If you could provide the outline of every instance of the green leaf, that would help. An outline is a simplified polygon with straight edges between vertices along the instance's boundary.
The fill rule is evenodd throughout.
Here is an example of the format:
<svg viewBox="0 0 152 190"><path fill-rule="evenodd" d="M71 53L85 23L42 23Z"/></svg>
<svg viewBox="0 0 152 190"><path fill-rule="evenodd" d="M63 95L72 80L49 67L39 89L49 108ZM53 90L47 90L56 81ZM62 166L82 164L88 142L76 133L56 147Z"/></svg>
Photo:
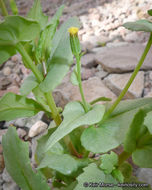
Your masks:
<svg viewBox="0 0 152 190"><path fill-rule="evenodd" d="M152 22L151 22L147 20L137 20L139 21L132 22L128 22L122 25L124 26L124 27L130 30L135 31L139 31L152 32Z"/></svg>
<svg viewBox="0 0 152 190"><path fill-rule="evenodd" d="M82 144L86 149L91 151L95 153L103 153L115 148L121 144L124 140L126 134L129 127L130 126L135 114L137 113L139 109L144 109L151 110L152 108L152 98L145 98L141 99L131 100L126 100L119 103L119 104L113 112L110 117L110 118L103 122L98 128L90 127L84 131L81 137L81 140ZM110 105L110 103L107 108L107 110Z"/></svg>
<svg viewBox="0 0 152 190"><path fill-rule="evenodd" d="M116 179L121 183L125 182L124 181L124 177L120 170L118 169L114 169L112 172L112 176Z"/></svg>
<svg viewBox="0 0 152 190"><path fill-rule="evenodd" d="M32 19L38 21L41 27L41 29L45 29L44 28L46 25L48 20L48 16L44 15L42 11L40 0L35 0L33 6L29 12L27 16L27 17Z"/></svg>
<svg viewBox="0 0 152 190"><path fill-rule="evenodd" d="M142 148L143 149L137 149L133 152L132 157L135 164L141 167L146 168L152 168L152 143L151 146Z"/></svg>
<svg viewBox="0 0 152 190"><path fill-rule="evenodd" d="M71 50L69 37L68 32L68 28L72 26L74 26L78 27L79 25L79 23L77 19L75 18L71 18L65 22L61 27L59 31L57 31L53 39L52 44L53 49L52 47L50 58L48 62L49 67L48 69L48 73L44 80L40 85L41 90L45 92L52 91L60 84L62 80L69 70L69 68L73 61L73 56Z"/></svg>
<svg viewBox="0 0 152 190"><path fill-rule="evenodd" d="M77 161L71 156L67 154L57 154L49 152L48 151L45 155L44 159L41 162L38 168L40 169L43 168L48 167L61 173L65 175L70 175L77 170Z"/></svg>
<svg viewBox="0 0 152 190"><path fill-rule="evenodd" d="M136 149L138 136L139 136L141 128L142 128L144 120L144 118L146 115L146 114L143 110L139 110L134 117L134 118L126 135L124 143L124 149L126 152L130 152L130 153L134 151Z"/></svg>
<svg viewBox="0 0 152 190"><path fill-rule="evenodd" d="M89 151L93 152L94 153L104 153L118 146L120 142L119 143L119 139L117 139L117 137L120 131L120 127L119 127L118 123L110 122L109 123L101 125L100 127L96 128L93 126L90 127L85 129L81 137L81 142L84 147Z"/></svg>
<svg viewBox="0 0 152 190"><path fill-rule="evenodd" d="M4 135L2 140L3 152L5 163L6 168L9 173L15 182L24 190L42 190L42 189L46 190L50 190L50 189L46 182L43 178L39 172L36 173L32 170L29 157L28 143L26 143L21 140L20 140L14 127L10 127L5 135Z"/></svg>
<svg viewBox="0 0 152 190"><path fill-rule="evenodd" d="M22 85L20 89L20 91L21 95L26 96L37 86L38 86L38 83L34 75L32 74L30 75L24 80Z"/></svg>
<svg viewBox="0 0 152 190"><path fill-rule="evenodd" d="M15 0L9 0L11 9L14 15L18 15L18 10Z"/></svg>
<svg viewBox="0 0 152 190"><path fill-rule="evenodd" d="M106 174L110 174L115 168L115 167L118 163L118 157L116 153L112 152L109 154L105 154L101 156L101 160L102 162L100 166L100 167L105 173Z"/></svg>
<svg viewBox="0 0 152 190"><path fill-rule="evenodd" d="M146 12L151 16L152 16L152 9L151 9Z"/></svg>
<svg viewBox="0 0 152 190"><path fill-rule="evenodd" d="M30 41L36 38L36 37L39 33L40 29L39 24L35 21L27 19L23 18L25 17L15 16L9 16L5 17L5 19L6 20L1 23L0 24L0 34L1 38L0 41L0 47L7 46L7 47L11 45L11 46L15 46L18 42L23 42Z"/></svg>
<svg viewBox="0 0 152 190"><path fill-rule="evenodd" d="M0 64L4 63L6 61L12 56L16 54L16 50L12 47L10 47L4 46L6 47L2 46L4 47L0 46Z"/></svg>
<svg viewBox="0 0 152 190"><path fill-rule="evenodd" d="M108 187L104 187L100 186L105 184L103 183L108 183L112 185L112 187L109 187L109 189L114 190L120 190L123 188L120 188L114 185L115 184L118 182L110 175L105 175L103 171L99 169L98 168L94 162L87 167L83 169L85 171L82 174L77 177L78 184L74 190L78 190L93 189L99 190L103 189L104 190L108 189ZM92 186L93 185L95 186Z"/></svg>
<svg viewBox="0 0 152 190"><path fill-rule="evenodd" d="M144 125L146 125L146 126L151 134L152 134L152 111L146 114L148 115L146 116L144 121Z"/></svg>
<svg viewBox="0 0 152 190"><path fill-rule="evenodd" d="M97 123L101 120L103 116L105 111L105 107L102 105L96 105L87 113L86 114L82 106L79 102L71 102L66 105L64 110L63 113L64 119L63 121L57 129L51 136L48 141L45 148L47 150L50 148L57 142L72 131L77 128L84 125L91 125Z"/></svg>
<svg viewBox="0 0 152 190"><path fill-rule="evenodd" d="M44 157L45 156L45 152L44 147L51 134L57 129L55 128L50 128L48 131L48 133L37 140L37 144L38 142L36 149L35 158L38 164L39 163L40 163ZM63 154L64 152L64 150L60 143L56 143L52 148L48 150L49 152L59 154Z"/></svg>
<svg viewBox="0 0 152 190"><path fill-rule="evenodd" d="M11 93L6 93L0 100L0 121L4 121L3 120L7 121L22 117L31 117L37 114L38 112L43 110L43 109L37 102L32 99L30 99L23 97L22 96Z"/></svg>
<svg viewBox="0 0 152 190"><path fill-rule="evenodd" d="M60 17L61 17L64 6L61 6L58 10L54 16L51 20L51 21L45 28L41 33L40 38L38 42L38 45L35 50L36 51L36 55L38 59L44 61L44 60L47 61L50 55L52 47L52 40L55 34L57 27L58 26Z"/></svg>
<svg viewBox="0 0 152 190"><path fill-rule="evenodd" d="M132 166L127 162L125 162L119 166L119 170L120 170L124 177L124 181L126 182L127 181L131 178L132 174Z"/></svg>

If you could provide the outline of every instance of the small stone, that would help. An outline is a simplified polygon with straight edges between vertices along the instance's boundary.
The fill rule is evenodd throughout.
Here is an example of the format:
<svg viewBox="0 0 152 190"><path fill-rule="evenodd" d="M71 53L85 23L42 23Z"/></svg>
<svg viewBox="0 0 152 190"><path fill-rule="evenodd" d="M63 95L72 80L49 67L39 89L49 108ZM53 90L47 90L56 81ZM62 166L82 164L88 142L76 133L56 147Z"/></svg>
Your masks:
<svg viewBox="0 0 152 190"><path fill-rule="evenodd" d="M58 89L55 89L53 93L54 99L57 106L60 107L64 108L64 107L69 101L69 100L64 93L64 92Z"/></svg>
<svg viewBox="0 0 152 190"><path fill-rule="evenodd" d="M107 88L101 80L101 79L97 77L93 77L88 80L82 82L83 90L84 90L84 94L86 98L86 101L89 102L93 101L93 100L102 96L109 98L116 99L116 95L109 89ZM70 99L73 100L81 100L81 96L79 90L77 86L73 86L71 90L70 88L71 95Z"/></svg>
<svg viewBox="0 0 152 190"><path fill-rule="evenodd" d="M41 121L38 121L30 128L28 136L31 137L31 138L36 136L43 132L47 129L48 125L45 123Z"/></svg>
<svg viewBox="0 0 152 190"><path fill-rule="evenodd" d="M11 80L9 78L3 77L5 78L0 78L0 88L1 90L5 90L7 87L8 86L11 84Z"/></svg>
<svg viewBox="0 0 152 190"><path fill-rule="evenodd" d="M152 97L152 91L150 92L149 92L144 96L145 98Z"/></svg>
<svg viewBox="0 0 152 190"><path fill-rule="evenodd" d="M3 155L1 153L0 155L0 173L2 173L5 167Z"/></svg>
<svg viewBox="0 0 152 190"><path fill-rule="evenodd" d="M24 129L18 128L17 131L18 135L21 139L26 136L26 131Z"/></svg>
<svg viewBox="0 0 152 190"><path fill-rule="evenodd" d="M11 74L11 70L10 67L6 67L3 69L3 73L5 76L9 76Z"/></svg>
<svg viewBox="0 0 152 190"><path fill-rule="evenodd" d="M138 180L143 182L147 183L152 186L152 168L140 168L137 170L137 174Z"/></svg>
<svg viewBox="0 0 152 190"><path fill-rule="evenodd" d="M15 55L11 57L11 60L15 63L16 63L20 60L19 59L18 55Z"/></svg>
<svg viewBox="0 0 152 190"><path fill-rule="evenodd" d="M19 190L19 187L14 183L16 182L12 182L8 183L4 183L3 186L3 190Z"/></svg>
<svg viewBox="0 0 152 190"><path fill-rule="evenodd" d="M105 80L106 85L118 96L121 92L125 86L129 79L131 75L131 74L126 73L128 74L112 74L108 76ZM144 87L144 72L142 71L140 71L137 75L130 87L124 98L129 99L133 98L137 98L141 97Z"/></svg>

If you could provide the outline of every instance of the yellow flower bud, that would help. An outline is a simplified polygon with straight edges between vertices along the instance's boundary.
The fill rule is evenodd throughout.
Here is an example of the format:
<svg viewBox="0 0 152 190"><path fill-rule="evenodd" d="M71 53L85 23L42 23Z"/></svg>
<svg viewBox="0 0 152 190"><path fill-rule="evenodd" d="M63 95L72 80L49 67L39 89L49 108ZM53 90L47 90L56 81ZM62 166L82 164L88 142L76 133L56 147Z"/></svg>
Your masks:
<svg viewBox="0 0 152 190"><path fill-rule="evenodd" d="M74 56L79 56L80 52L81 52L80 41L79 43L78 32L78 28L76 27L72 27L68 29L68 31L70 35L70 43L72 52Z"/></svg>
<svg viewBox="0 0 152 190"><path fill-rule="evenodd" d="M76 27L72 27L68 29L68 33L69 31L70 35L74 35L72 36L77 35L78 35L78 28Z"/></svg>

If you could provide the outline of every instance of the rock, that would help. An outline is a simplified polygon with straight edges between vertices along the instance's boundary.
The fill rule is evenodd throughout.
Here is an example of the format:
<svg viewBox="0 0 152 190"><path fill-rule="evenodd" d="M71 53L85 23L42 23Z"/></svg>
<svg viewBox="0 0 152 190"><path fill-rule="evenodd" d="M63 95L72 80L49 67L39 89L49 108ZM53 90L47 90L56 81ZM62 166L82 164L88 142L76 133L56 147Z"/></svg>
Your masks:
<svg viewBox="0 0 152 190"><path fill-rule="evenodd" d="M10 66L9 68L8 66L4 68L3 71L4 76L8 76L12 73L11 72Z"/></svg>
<svg viewBox="0 0 152 190"><path fill-rule="evenodd" d="M7 87L8 86L11 84L11 80L9 78L3 77L4 78L0 78L0 88L1 90L5 90Z"/></svg>
<svg viewBox="0 0 152 190"><path fill-rule="evenodd" d="M9 183L4 183L3 186L3 190L19 190L19 187L13 182L14 183L11 182Z"/></svg>
<svg viewBox="0 0 152 190"><path fill-rule="evenodd" d="M53 95L55 102L58 107L60 107L64 108L64 107L69 101L69 100L64 93L64 92L58 89L55 89L53 93Z"/></svg>
<svg viewBox="0 0 152 190"><path fill-rule="evenodd" d="M15 63L17 63L19 60L19 55L15 55L11 57L11 60Z"/></svg>
<svg viewBox="0 0 152 190"><path fill-rule="evenodd" d="M108 71L110 73L112 72L117 73L121 73L131 71L133 71L137 64L143 52L144 48L144 46L140 44L131 44L129 45L123 46L121 47L109 48L104 51L103 50L96 55L96 59L97 63L101 64L104 70ZM152 65L151 62L152 58L152 54L149 53L147 56L143 65L141 68L145 70L149 70L152 69ZM152 50L151 48L150 52Z"/></svg>
<svg viewBox="0 0 152 190"><path fill-rule="evenodd" d="M99 97L104 96L110 98L114 99L113 100L117 97L116 96L111 90L107 88L101 80L101 79L97 77L93 77L88 80L82 82L82 84L84 92L86 99L86 101L90 102L95 99ZM70 99L73 100L81 100L80 92L79 91L78 86L74 86L70 89L66 89L70 91Z"/></svg>
<svg viewBox="0 0 152 190"><path fill-rule="evenodd" d="M42 112L40 112L36 115L32 117L28 118L21 118L7 122L4 124L4 127L10 127L8 126L13 125L17 127L18 127L22 128L20 127L31 128L33 124L34 125L37 121L41 120L44 114L44 112L40 111Z"/></svg>
<svg viewBox="0 0 152 190"><path fill-rule="evenodd" d="M20 128L18 128L17 131L18 135L21 139L26 136L26 131L24 129Z"/></svg>
<svg viewBox="0 0 152 190"><path fill-rule="evenodd" d="M145 98L152 97L152 91L149 92L144 96Z"/></svg>
<svg viewBox="0 0 152 190"><path fill-rule="evenodd" d="M109 74L107 72L102 69L101 65L98 65L95 72L95 76L100 77L98 78L103 79Z"/></svg>
<svg viewBox="0 0 152 190"><path fill-rule="evenodd" d="M152 168L139 168L137 171L137 176L139 181L147 183L152 186Z"/></svg>
<svg viewBox="0 0 152 190"><path fill-rule="evenodd" d="M48 125L40 120L41 121L38 121L30 128L28 136L31 137L31 138L36 136L43 132L47 129Z"/></svg>
<svg viewBox="0 0 152 190"><path fill-rule="evenodd" d="M87 54L86 53L83 57L82 55L81 62L82 66L86 67L87 68L91 68L97 66L97 63L95 61L95 54L91 53Z"/></svg>
<svg viewBox="0 0 152 190"><path fill-rule="evenodd" d="M81 71L81 76L82 80L87 80L92 77L95 76L95 69L93 68L94 69L82 68Z"/></svg>
<svg viewBox="0 0 152 190"><path fill-rule="evenodd" d="M11 92L17 94L19 94L19 88L16 86L10 86L10 87L6 89L8 90L0 90L0 97L4 96L6 93Z"/></svg>
<svg viewBox="0 0 152 190"><path fill-rule="evenodd" d="M118 96L125 86L129 79L131 75L130 72L128 75L128 73L126 74L112 74L108 76L105 80L106 85ZM133 98L137 98L141 97L144 87L144 72L142 71L140 71L137 75L129 89L124 98L129 99Z"/></svg>
<svg viewBox="0 0 152 190"><path fill-rule="evenodd" d="M1 153L0 155L0 173L2 173L5 167L3 155Z"/></svg>

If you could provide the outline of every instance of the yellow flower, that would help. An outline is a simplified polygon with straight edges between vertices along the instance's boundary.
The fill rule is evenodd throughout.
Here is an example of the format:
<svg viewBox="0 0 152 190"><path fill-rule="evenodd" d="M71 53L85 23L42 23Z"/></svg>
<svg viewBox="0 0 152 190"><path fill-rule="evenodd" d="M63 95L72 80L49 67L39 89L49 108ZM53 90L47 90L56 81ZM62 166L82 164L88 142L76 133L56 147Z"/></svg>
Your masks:
<svg viewBox="0 0 152 190"><path fill-rule="evenodd" d="M68 30L69 33L71 33L69 34L73 36L78 34L78 30L80 30L76 27L70 27Z"/></svg>

